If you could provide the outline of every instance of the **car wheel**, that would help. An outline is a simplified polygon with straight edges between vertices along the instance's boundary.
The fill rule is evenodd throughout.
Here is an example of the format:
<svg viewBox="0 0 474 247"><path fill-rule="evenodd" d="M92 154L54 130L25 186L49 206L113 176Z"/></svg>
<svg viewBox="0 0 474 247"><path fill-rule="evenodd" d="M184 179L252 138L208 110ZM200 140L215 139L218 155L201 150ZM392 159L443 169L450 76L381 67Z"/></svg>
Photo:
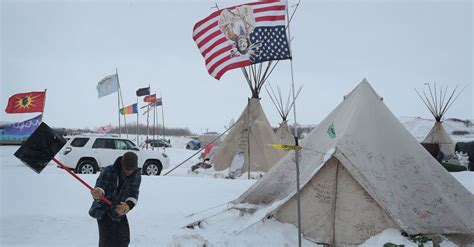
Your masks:
<svg viewBox="0 0 474 247"><path fill-rule="evenodd" d="M84 160L80 162L77 168L77 173L84 174L95 174L97 171L97 165L95 161L91 160Z"/></svg>
<svg viewBox="0 0 474 247"><path fill-rule="evenodd" d="M160 162L158 161L147 161L144 166L142 170L144 175L153 176L157 176L161 174L162 166Z"/></svg>

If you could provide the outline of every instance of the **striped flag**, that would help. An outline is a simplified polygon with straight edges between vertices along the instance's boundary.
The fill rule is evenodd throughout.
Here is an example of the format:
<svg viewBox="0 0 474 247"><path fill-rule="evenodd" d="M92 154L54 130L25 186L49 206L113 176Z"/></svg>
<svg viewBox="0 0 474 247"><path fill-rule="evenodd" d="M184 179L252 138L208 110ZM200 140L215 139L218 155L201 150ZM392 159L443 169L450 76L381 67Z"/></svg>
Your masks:
<svg viewBox="0 0 474 247"><path fill-rule="evenodd" d="M120 109L120 114L125 115L131 114L135 114L139 112L138 111L137 103L130 105Z"/></svg>
<svg viewBox="0 0 474 247"><path fill-rule="evenodd" d="M286 1L282 2L278 1L266 1L245 4L231 7L217 11L195 24L193 31L193 38L205 60L205 63L209 74L219 80L224 73L229 70L267 61L274 60L282 60L291 58L286 31Z"/></svg>

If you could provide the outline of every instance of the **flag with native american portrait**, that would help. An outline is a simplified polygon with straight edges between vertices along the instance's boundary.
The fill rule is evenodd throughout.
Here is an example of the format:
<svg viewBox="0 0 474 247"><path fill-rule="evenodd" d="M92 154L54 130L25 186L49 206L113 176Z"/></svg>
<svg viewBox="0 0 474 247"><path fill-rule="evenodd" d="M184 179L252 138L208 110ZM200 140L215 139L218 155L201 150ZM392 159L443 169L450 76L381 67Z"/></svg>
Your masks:
<svg viewBox="0 0 474 247"><path fill-rule="evenodd" d="M235 6L219 10L200 21L195 24L193 31L193 38L205 60L205 63L209 74L219 80L224 73L229 70L267 61L278 60L291 59L289 44L286 33L286 11L287 5L286 1L262 1Z"/></svg>

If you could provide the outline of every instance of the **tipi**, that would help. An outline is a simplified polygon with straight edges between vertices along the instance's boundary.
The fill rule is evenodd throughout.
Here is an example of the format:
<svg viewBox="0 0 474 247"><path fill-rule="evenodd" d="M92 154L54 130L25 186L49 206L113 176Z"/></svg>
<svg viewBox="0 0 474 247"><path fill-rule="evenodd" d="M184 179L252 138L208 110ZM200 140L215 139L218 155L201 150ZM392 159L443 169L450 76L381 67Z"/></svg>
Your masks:
<svg viewBox="0 0 474 247"><path fill-rule="evenodd" d="M388 228L400 229L410 234L444 235L453 240L466 243L474 240L474 196L444 169L413 137L383 103L382 99L364 79L301 143L302 148L300 162L302 233L306 239L319 243L342 246L359 244ZM244 213L252 213L261 219L273 215L277 220L297 225L295 176L290 175L295 173L294 153L291 151L264 176L232 203L232 209L237 209Z"/></svg>
<svg viewBox="0 0 474 247"><path fill-rule="evenodd" d="M265 172L271 168L283 155L282 151L273 149L270 145L278 143L278 139L275 134L264 112L260 103L259 93L263 85L272 71L268 71L273 61L269 61L265 73L253 73L248 71L257 71L256 65L252 65L247 69L242 67L242 70L252 93L252 98L249 99L246 107L226 137L220 145L217 151L210 161L213 165L216 171L221 171L231 167L232 162L237 155L244 154L242 172L249 171L256 171ZM262 71L260 63L258 71Z"/></svg>
<svg viewBox="0 0 474 247"><path fill-rule="evenodd" d="M434 125L426 137L422 142L423 146L436 158L440 157L447 160L453 158L455 155L455 144L450 137L443 126L442 119L447 111L459 96L462 90L453 98L456 92L457 87L452 91L446 102L445 101L448 93L447 88L443 89L441 86L438 91L435 83L433 91L429 83L427 83L429 91L430 97L423 91L424 98L415 90L418 95L434 117L436 121ZM443 156L439 156L440 152L442 152Z"/></svg>
<svg viewBox="0 0 474 247"><path fill-rule="evenodd" d="M273 88L270 84L265 88L270 98L278 112L282 120L279 127L276 131L277 139L278 137L279 144L290 145L295 145L295 141L294 136L291 131L289 127L287 118L294 103L296 99L301 91L302 87L299 88L293 100L290 100L291 92L289 92L288 97L286 104L284 104L280 88L277 86L278 95L273 89Z"/></svg>

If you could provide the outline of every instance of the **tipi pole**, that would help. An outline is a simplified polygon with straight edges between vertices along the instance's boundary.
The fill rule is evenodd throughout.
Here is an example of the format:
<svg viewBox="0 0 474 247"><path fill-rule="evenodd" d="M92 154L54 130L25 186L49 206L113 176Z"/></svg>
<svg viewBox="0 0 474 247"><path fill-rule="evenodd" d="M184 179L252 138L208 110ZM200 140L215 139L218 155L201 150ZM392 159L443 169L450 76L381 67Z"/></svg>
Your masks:
<svg viewBox="0 0 474 247"><path fill-rule="evenodd" d="M333 197L332 201L331 214L331 221L332 225L331 230L332 230L331 241L331 246L335 246L335 237L336 225L335 227L336 221L336 213L337 193L338 178L339 166L339 161L337 161L336 164L336 170L334 182Z"/></svg>
<svg viewBox="0 0 474 247"><path fill-rule="evenodd" d="M298 147L295 151L296 176L297 206L298 229L298 246L301 247L301 208L300 183L299 160L299 152ZM296 110L296 102L294 81L293 59L291 56L290 60L291 78L292 86L293 102L294 124L294 130L295 146L299 147L297 131ZM290 54L293 55L291 45L291 39L290 24L288 7L287 5L286 11L288 23L288 40L289 44Z"/></svg>
<svg viewBox="0 0 474 247"><path fill-rule="evenodd" d="M248 144L247 142L248 160L248 180L250 180L250 162L251 164L250 155L250 103L251 99L249 97L248 101L247 110L247 121L245 121L247 126L246 127L248 128L247 132L247 136Z"/></svg>

